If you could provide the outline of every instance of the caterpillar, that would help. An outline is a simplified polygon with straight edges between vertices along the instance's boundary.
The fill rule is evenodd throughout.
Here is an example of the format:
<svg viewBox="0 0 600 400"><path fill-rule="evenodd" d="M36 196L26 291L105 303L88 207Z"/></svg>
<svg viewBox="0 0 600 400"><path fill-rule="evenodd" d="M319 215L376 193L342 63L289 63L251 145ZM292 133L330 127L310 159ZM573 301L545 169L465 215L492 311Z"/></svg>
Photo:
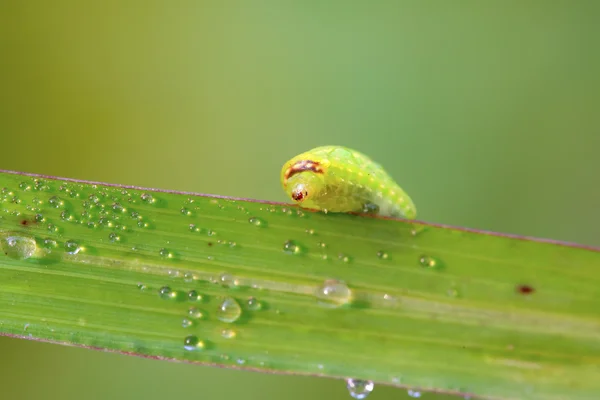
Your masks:
<svg viewBox="0 0 600 400"><path fill-rule="evenodd" d="M300 154L285 163L281 171L281 182L284 190L291 199L303 207L328 212L360 212L373 213L385 216L412 219L416 218L416 208L410 197L396 183L379 164L360 152L341 146L321 146Z"/></svg>

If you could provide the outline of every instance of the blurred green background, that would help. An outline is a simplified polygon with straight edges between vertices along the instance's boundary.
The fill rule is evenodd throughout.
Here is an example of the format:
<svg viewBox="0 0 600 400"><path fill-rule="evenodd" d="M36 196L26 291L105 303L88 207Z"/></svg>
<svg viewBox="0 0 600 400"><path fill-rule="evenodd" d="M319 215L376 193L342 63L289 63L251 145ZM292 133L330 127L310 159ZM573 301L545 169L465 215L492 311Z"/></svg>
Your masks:
<svg viewBox="0 0 600 400"><path fill-rule="evenodd" d="M600 4L596 1L413 2L141 1L39 1L3 2L0 6L0 129L2 152L0 168L107 182L280 201L286 201L278 181L281 165L294 155L319 145L338 144L358 149L382 163L415 200L422 220L600 245L600 106ZM349 399L343 382L303 377L286 377L162 362L0 337L1 398L22 399L200 398L219 399ZM405 392L376 386L370 400L406 398ZM441 398L427 393L421 398Z"/></svg>

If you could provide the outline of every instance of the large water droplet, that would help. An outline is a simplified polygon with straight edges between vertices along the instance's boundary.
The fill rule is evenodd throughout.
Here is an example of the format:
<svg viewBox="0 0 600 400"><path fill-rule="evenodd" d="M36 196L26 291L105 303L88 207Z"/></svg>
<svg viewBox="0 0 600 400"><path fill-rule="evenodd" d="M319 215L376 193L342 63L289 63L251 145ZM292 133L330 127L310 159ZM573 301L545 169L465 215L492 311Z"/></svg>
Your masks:
<svg viewBox="0 0 600 400"><path fill-rule="evenodd" d="M232 323L239 319L240 315L241 317L242 310L240 306L234 298L226 297L219 306L217 313L217 317L220 321L228 323Z"/></svg>
<svg viewBox="0 0 600 400"><path fill-rule="evenodd" d="M347 386L349 393L353 398L358 399L364 399L373 391L374 387L374 383L370 380L366 380L352 379L350 378L346 380Z"/></svg>
<svg viewBox="0 0 600 400"><path fill-rule="evenodd" d="M188 319L189 318L184 318L182 321L182 327L185 328L191 327L193 324L192 320Z"/></svg>
<svg viewBox="0 0 600 400"><path fill-rule="evenodd" d="M121 236L118 234L114 232L111 232L108 236L110 242L117 242L121 241Z"/></svg>
<svg viewBox="0 0 600 400"><path fill-rule="evenodd" d="M17 235L11 235L5 236L3 235L0 242L3 253L13 259L27 259L33 255L37 247L35 240L33 238Z"/></svg>
<svg viewBox="0 0 600 400"><path fill-rule="evenodd" d="M293 241L289 240L284 243L283 249L285 253L290 254L298 254L302 251L299 245Z"/></svg>
<svg viewBox="0 0 600 400"><path fill-rule="evenodd" d="M69 240L65 242L65 249L67 253L73 255L78 254L81 250L81 248L77 242L73 240Z"/></svg>
<svg viewBox="0 0 600 400"><path fill-rule="evenodd" d="M321 304L333 307L338 307L350 303L352 299L352 293L349 287L342 281L332 279L324 281L324 283L317 288L315 295Z"/></svg>

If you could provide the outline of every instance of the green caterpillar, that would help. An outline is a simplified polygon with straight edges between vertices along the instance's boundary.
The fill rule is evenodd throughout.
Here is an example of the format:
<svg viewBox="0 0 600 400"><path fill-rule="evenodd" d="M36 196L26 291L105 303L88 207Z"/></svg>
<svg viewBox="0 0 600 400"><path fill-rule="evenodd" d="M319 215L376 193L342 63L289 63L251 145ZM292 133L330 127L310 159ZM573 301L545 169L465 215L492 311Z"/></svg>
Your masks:
<svg viewBox="0 0 600 400"><path fill-rule="evenodd" d="M327 212L370 212L386 216L412 219L416 218L416 209L412 200L395 182L385 171L382 167L363 154L342 146L321 146L313 149L297 156L285 163L281 171L281 181L284 189L290 198L303 207L320 210Z"/></svg>

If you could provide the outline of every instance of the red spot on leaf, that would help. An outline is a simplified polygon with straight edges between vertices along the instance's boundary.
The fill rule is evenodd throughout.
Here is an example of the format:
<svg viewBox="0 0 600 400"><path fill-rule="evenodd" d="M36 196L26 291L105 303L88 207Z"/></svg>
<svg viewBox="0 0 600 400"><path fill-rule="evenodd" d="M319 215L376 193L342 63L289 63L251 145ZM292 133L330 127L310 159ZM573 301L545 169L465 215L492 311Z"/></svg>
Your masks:
<svg viewBox="0 0 600 400"><path fill-rule="evenodd" d="M524 295L528 295L534 292L535 290L532 286L528 285L518 285L517 288L517 292Z"/></svg>

